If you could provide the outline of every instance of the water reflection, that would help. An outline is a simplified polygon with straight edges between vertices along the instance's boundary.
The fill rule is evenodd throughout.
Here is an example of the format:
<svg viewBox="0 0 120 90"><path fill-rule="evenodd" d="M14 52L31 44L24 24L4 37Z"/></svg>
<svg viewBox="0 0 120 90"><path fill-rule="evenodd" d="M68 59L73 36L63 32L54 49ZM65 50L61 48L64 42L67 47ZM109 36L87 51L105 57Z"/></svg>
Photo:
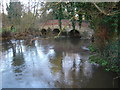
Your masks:
<svg viewBox="0 0 120 90"><path fill-rule="evenodd" d="M75 53L71 53L63 52L62 57L63 55L63 57L59 59L58 57L57 60L53 59L55 60L50 63L54 64L54 67L52 68L58 77L58 81L60 86L65 87L79 87L79 88L86 85L85 83L87 83L89 79L90 78L91 78L93 72L92 71L92 66L89 62L83 61L82 60L79 54Z"/></svg>
<svg viewBox="0 0 120 90"><path fill-rule="evenodd" d="M74 80L76 76L73 74L78 74L77 73L79 70L80 58L78 54L74 54L66 53L66 54L63 59L62 67L64 67L62 69L64 73L64 78L66 86L67 85L71 85L69 86L73 85ZM74 75L74 76L75 77L72 76Z"/></svg>
<svg viewBox="0 0 120 90"><path fill-rule="evenodd" d="M92 81L93 78L97 76L94 75L98 75L96 73L100 73L100 75L106 75L107 79L111 80L109 83L106 81L102 83L99 83L102 85L96 85L96 87L111 87L112 85L112 77L115 75L111 76L110 75L110 74L101 70L100 72L96 69L100 68L96 65L92 64L90 64L88 60L89 56L89 49L87 48L90 43L88 40L70 39L66 39L61 38L63 39L47 40L37 40L33 42L31 46L28 46L23 40L19 41L11 41L11 44L6 44L9 49L4 49L3 53L7 51L9 51L8 53L4 54L2 65L0 67L3 73L3 88L18 88L16 87L21 88L21 87L28 88L44 88L49 87L47 88L54 87L59 87L63 88L66 87L73 88L95 87L94 84L89 83L91 82L93 83L97 81L95 80L99 80L98 78L102 78L104 77L99 77L94 80ZM7 79L10 78L10 80ZM2 47L5 48L7 47ZM107 84L106 86L104 85Z"/></svg>
<svg viewBox="0 0 120 90"><path fill-rule="evenodd" d="M13 48L15 47L12 47L13 53L13 62L12 60L13 71L15 72L16 78L17 80L21 80L22 79L21 75L22 77L22 72L23 72L25 68L25 63L24 65L25 62L23 53L21 45L19 49L19 47L15 49Z"/></svg>

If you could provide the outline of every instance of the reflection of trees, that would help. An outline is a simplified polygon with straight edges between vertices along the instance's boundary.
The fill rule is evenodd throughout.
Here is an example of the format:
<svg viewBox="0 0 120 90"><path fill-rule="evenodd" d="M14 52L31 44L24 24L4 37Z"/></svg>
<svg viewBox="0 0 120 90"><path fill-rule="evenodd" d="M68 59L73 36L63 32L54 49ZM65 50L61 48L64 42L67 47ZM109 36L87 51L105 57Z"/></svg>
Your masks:
<svg viewBox="0 0 120 90"><path fill-rule="evenodd" d="M13 51L13 59L12 64L14 67L14 72L17 73L21 73L24 66L24 61L25 63L24 58L24 56L22 50L23 52L22 47L21 45L19 41L18 44L19 44L17 48L17 46L16 42L14 45L11 41L11 47Z"/></svg>
<svg viewBox="0 0 120 90"><path fill-rule="evenodd" d="M13 71L17 77L17 79L19 79L21 78L17 76L21 76L24 69L25 69L24 62L25 64L24 57L22 47L21 42L17 40L16 41L11 40L2 42L3 44L1 45L3 45L2 49L3 47L3 50L9 52L6 54L11 53L9 55L11 56L6 56L10 58L12 55L11 67L12 65Z"/></svg>
<svg viewBox="0 0 120 90"><path fill-rule="evenodd" d="M11 41L9 40L4 41L3 39L2 44L2 51L8 51L11 47L10 48L11 44Z"/></svg>
<svg viewBox="0 0 120 90"><path fill-rule="evenodd" d="M62 70L64 77L63 75L65 82L64 83L69 85L73 85L74 81L75 83L76 77L76 73L77 73L80 71L76 69L80 69L79 68L80 61L77 61L80 59L79 55L72 53L66 53L64 54L63 55L62 66Z"/></svg>
<svg viewBox="0 0 120 90"><path fill-rule="evenodd" d="M23 71L20 69L24 66L21 65L23 65L25 61L24 62L24 57L22 52L18 52L20 53L15 53L17 54L13 57L13 61L12 65L16 67L14 71L17 73L21 73ZM21 67L21 66L22 66L22 67Z"/></svg>
<svg viewBox="0 0 120 90"><path fill-rule="evenodd" d="M58 82L55 83L57 83L63 87L65 86L65 87L85 87L86 83L88 82L90 77L91 77L92 72L92 68L90 63L84 61L87 61L89 54L88 52L81 48L84 46L86 47L89 43L89 41L87 40L80 40L76 38L77 39L71 39L73 38L68 39L62 38L61 39L57 39L50 41L45 41L47 42L42 41L42 45L44 45L44 46L49 44L55 46L53 47L56 54L56 55L57 56L49 61L53 64L52 69L52 71L57 74L59 74L59 78ZM80 85L76 86L75 86L76 84L77 83Z"/></svg>
<svg viewBox="0 0 120 90"><path fill-rule="evenodd" d="M63 55L60 56L64 56L60 59L62 59L61 62L62 63L58 63L59 61L56 60L57 63L56 64L55 62L53 63L57 66L61 66L58 64L62 64L61 67L63 67L59 69L61 69L61 72L55 71L59 73L59 80L58 80L60 85L62 85L66 87L80 87L85 87L86 83L88 82L90 77L92 73L92 68L90 63L86 62L86 60L82 60L80 55L76 53L67 53L69 52L65 53L64 51ZM76 83L78 83L78 85L76 86ZM54 68L57 69L57 67Z"/></svg>
<svg viewBox="0 0 120 90"><path fill-rule="evenodd" d="M56 58L51 60L51 63L55 65L56 66L54 66L51 68L54 73L59 72L62 68L62 62L61 64L62 60L62 56L57 56Z"/></svg>

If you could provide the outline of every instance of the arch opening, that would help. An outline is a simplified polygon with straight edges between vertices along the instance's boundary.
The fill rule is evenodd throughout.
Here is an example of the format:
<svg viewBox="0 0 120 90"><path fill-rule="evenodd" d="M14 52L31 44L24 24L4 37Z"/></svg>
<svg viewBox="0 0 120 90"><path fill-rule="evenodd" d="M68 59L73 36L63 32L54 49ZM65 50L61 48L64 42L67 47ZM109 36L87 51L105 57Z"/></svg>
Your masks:
<svg viewBox="0 0 120 90"><path fill-rule="evenodd" d="M81 38L80 32L77 30L71 30L68 34L69 37L76 37Z"/></svg>
<svg viewBox="0 0 120 90"><path fill-rule="evenodd" d="M42 29L41 31L42 35L46 35L47 31L46 29Z"/></svg>
<svg viewBox="0 0 120 90"><path fill-rule="evenodd" d="M61 31L60 30L56 28L56 29L53 30L53 34L57 34Z"/></svg>

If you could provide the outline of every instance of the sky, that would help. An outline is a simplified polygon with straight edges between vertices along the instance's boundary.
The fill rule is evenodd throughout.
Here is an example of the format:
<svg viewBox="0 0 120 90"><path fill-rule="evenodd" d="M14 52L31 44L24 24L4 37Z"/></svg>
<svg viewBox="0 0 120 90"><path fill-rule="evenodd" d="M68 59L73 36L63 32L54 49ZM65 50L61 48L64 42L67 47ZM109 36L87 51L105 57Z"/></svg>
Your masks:
<svg viewBox="0 0 120 90"><path fill-rule="evenodd" d="M7 5L5 4L9 4L10 1L14 2L18 2L19 1L23 4L28 4L28 2L36 2L40 1L41 2L46 0L1 0L0 2L3 4L4 12L5 13L7 14L6 7L7 9Z"/></svg>

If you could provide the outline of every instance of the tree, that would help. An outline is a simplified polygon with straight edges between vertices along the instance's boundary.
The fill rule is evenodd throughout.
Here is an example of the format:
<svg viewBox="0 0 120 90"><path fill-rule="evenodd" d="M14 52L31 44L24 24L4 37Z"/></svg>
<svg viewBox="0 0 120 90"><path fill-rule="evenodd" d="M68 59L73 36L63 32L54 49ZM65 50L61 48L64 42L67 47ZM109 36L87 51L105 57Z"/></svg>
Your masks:
<svg viewBox="0 0 120 90"><path fill-rule="evenodd" d="M22 6L20 2L10 2L8 6L7 4L7 9L6 9L8 12L8 17L12 25L19 25L20 23L21 18L22 14Z"/></svg>

